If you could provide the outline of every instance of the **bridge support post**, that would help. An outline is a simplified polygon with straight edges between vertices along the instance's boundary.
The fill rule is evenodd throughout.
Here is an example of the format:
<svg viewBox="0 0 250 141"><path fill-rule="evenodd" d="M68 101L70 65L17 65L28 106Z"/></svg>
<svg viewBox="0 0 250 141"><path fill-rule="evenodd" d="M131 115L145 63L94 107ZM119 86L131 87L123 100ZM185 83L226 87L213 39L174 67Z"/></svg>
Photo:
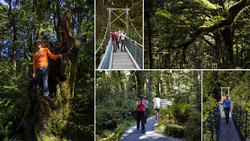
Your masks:
<svg viewBox="0 0 250 141"><path fill-rule="evenodd" d="M226 87L228 88L228 92L229 98L230 100L230 87Z"/></svg>
<svg viewBox="0 0 250 141"><path fill-rule="evenodd" d="M130 9L126 8L126 32L127 34L129 29L128 28L128 23L129 17L128 19L129 14L129 10Z"/></svg>
<svg viewBox="0 0 250 141"><path fill-rule="evenodd" d="M223 87L219 87L221 88L221 99L222 101L223 93Z"/></svg>
<svg viewBox="0 0 250 141"><path fill-rule="evenodd" d="M126 28L125 32L127 33L129 29L129 12L130 8L126 8L128 7L124 8L107 8L108 11L109 9L109 18L108 25L110 31L111 29L111 24L117 20L118 19L122 21L126 26ZM123 13L119 15L113 12L114 11L123 11ZM124 21L125 20L120 17L125 13L126 13L126 20ZM111 15L112 17L112 12L116 17L117 18L112 21L110 20L112 20Z"/></svg>
<svg viewBox="0 0 250 141"><path fill-rule="evenodd" d="M110 8L106 9L109 11L108 22L108 29L107 33L108 31L107 35L106 40L105 39L106 45L107 45L109 41L109 39L110 35L109 37L110 33L109 35L111 28L111 13L112 9Z"/></svg>
<svg viewBox="0 0 250 141"><path fill-rule="evenodd" d="M227 88L228 90L229 100L230 98L230 87L220 87L221 89L221 100L223 96L223 88Z"/></svg>

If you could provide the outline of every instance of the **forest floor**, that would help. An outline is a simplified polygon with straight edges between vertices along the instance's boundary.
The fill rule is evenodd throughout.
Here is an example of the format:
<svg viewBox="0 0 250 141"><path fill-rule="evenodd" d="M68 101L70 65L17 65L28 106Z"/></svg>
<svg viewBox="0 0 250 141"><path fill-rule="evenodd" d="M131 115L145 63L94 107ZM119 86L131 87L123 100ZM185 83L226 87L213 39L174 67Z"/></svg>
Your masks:
<svg viewBox="0 0 250 141"><path fill-rule="evenodd" d="M172 137L169 137L165 135L157 133L154 130L158 122L159 121L155 119L155 116L152 116L147 119L147 123L145 125L145 133L142 133L140 129L140 131L137 131L137 124L135 124L127 128L123 135L121 139L121 141L135 141L139 140L146 141L153 141L151 140L158 141L181 141L180 139L176 139ZM140 128L141 130L141 127Z"/></svg>

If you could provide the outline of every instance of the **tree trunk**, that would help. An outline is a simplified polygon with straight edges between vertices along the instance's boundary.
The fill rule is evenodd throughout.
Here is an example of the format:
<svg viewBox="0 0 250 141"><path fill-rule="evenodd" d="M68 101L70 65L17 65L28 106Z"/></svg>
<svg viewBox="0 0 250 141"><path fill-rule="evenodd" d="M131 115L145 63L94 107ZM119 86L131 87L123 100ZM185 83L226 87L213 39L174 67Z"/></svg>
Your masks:
<svg viewBox="0 0 250 141"><path fill-rule="evenodd" d="M53 100L44 99L41 91L35 89L35 85L32 81L29 82L28 91L29 102L26 108L23 125L26 129L26 140L41 140L45 139L52 140L55 134L61 133L65 129L63 129L67 124L67 118L70 112L70 101L74 96L74 87L75 83L76 71L78 64L78 52L80 45L78 39L68 38L62 37L63 40L59 43L58 50L56 54L64 54L63 59L51 60L49 62L49 78L48 82L49 86L50 96ZM30 80L31 80L33 72L31 65L29 71L29 76ZM64 33L60 35L65 36ZM79 44L76 44L77 40Z"/></svg>
<svg viewBox="0 0 250 141"><path fill-rule="evenodd" d="M150 16L150 12L152 4L152 2L148 0L148 1L145 2L145 8L146 6L145 14L146 18L145 18L147 25L147 33L146 31L148 42L148 46L149 62L149 69L152 69L153 67L153 63L152 50L151 35L152 35L151 31Z"/></svg>
<svg viewBox="0 0 250 141"><path fill-rule="evenodd" d="M136 74L137 86L137 96L140 96L141 94L141 73L138 71L136 71L135 74Z"/></svg>
<svg viewBox="0 0 250 141"><path fill-rule="evenodd" d="M234 60L233 49L233 33L231 27L228 27L226 28L221 32L224 40L224 48L225 58L224 69L227 66L231 66Z"/></svg>
<svg viewBox="0 0 250 141"><path fill-rule="evenodd" d="M17 32L15 22L15 16L12 12L12 0L10 0L8 4L9 4L8 19L9 17L11 28L12 26L13 32L13 37L12 44L13 42L12 53L12 62L13 68L15 71L16 74L16 66L17 62L16 53L17 49L16 48Z"/></svg>
<svg viewBox="0 0 250 141"><path fill-rule="evenodd" d="M147 97L148 95L148 100L151 101L152 97L152 72L151 71L149 72L146 73L147 82L146 80L147 84L147 88L148 93Z"/></svg>

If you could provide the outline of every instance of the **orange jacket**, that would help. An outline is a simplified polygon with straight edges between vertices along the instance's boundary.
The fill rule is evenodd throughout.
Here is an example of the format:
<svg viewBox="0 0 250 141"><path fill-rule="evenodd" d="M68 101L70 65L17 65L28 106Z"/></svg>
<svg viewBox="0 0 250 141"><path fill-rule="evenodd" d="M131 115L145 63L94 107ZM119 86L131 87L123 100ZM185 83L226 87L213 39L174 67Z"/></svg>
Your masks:
<svg viewBox="0 0 250 141"><path fill-rule="evenodd" d="M48 66L48 56L52 59L57 59L58 57L57 55L53 55L48 48L44 48L40 49L36 52L34 53L33 58L33 74L36 74L36 69L38 68L42 68Z"/></svg>
<svg viewBox="0 0 250 141"><path fill-rule="evenodd" d="M223 102L225 98L226 100L226 96L223 96L222 99Z"/></svg>

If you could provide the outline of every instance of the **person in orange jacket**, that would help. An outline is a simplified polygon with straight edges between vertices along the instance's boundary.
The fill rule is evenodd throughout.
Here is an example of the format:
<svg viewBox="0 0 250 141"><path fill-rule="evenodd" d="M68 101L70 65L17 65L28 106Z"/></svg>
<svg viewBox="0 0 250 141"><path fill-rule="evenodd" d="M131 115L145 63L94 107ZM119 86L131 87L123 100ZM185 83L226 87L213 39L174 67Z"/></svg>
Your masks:
<svg viewBox="0 0 250 141"><path fill-rule="evenodd" d="M222 100L223 102L226 98L226 94L224 94L223 98L222 96Z"/></svg>
<svg viewBox="0 0 250 141"><path fill-rule="evenodd" d="M44 44L43 41L39 40L38 39L35 43L35 46L39 49L34 53L33 58L33 78L37 77L37 83L39 88L43 88L43 94L45 98L48 98L49 94L48 78L49 74L48 67L48 57L50 57L52 59L62 58L62 56L61 54L55 55L52 54L48 48L44 48Z"/></svg>

